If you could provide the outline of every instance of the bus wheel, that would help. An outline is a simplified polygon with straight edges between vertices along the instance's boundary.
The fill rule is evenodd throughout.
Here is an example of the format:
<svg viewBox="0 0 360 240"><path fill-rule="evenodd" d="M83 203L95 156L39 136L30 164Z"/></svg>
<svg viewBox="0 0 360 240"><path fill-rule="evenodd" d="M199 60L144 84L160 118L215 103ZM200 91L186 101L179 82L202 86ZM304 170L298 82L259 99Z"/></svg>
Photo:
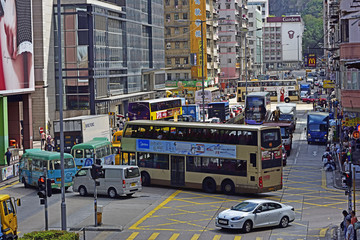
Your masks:
<svg viewBox="0 0 360 240"><path fill-rule="evenodd" d="M234 183L230 180L227 180L223 181L223 182L221 186L222 192L225 194L230 195L235 193L235 188Z"/></svg>
<svg viewBox="0 0 360 240"><path fill-rule="evenodd" d="M290 101L290 97L289 99L288 97L284 99L285 103L289 103Z"/></svg>
<svg viewBox="0 0 360 240"><path fill-rule="evenodd" d="M25 188L28 188L29 186L26 182L25 178L23 176L22 180L22 184L23 183Z"/></svg>
<svg viewBox="0 0 360 240"><path fill-rule="evenodd" d="M142 181L142 185L145 186L149 186L151 181L150 176L147 172L143 172L141 173Z"/></svg>
<svg viewBox="0 0 360 240"><path fill-rule="evenodd" d="M202 185L204 191L208 193L214 193L216 190L216 181L215 183L214 179L210 178L205 178Z"/></svg>
<svg viewBox="0 0 360 240"><path fill-rule="evenodd" d="M78 191L81 197L82 196L86 196L87 194L87 192L86 187L82 186L81 185L78 189Z"/></svg>
<svg viewBox="0 0 360 240"><path fill-rule="evenodd" d="M116 192L115 188L112 188L112 187L108 189L108 196L111 198L115 198L117 196L117 192Z"/></svg>

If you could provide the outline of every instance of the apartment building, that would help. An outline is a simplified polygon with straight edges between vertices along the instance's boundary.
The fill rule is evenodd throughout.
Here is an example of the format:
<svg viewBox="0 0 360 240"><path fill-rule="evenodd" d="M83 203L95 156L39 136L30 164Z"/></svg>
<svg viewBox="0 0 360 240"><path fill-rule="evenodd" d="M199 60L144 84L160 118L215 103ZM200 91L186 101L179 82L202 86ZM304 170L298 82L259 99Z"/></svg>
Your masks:
<svg viewBox="0 0 360 240"><path fill-rule="evenodd" d="M261 8L262 22L265 23L267 17L269 17L269 1L267 0L248 0L248 5L250 10L250 6L260 6Z"/></svg>
<svg viewBox="0 0 360 240"><path fill-rule="evenodd" d="M263 74L263 36L262 38L263 33L262 10L261 5L249 5L249 14L248 12L249 20L249 24L248 39L250 54L250 59L252 68L251 69L251 78L255 78L259 75Z"/></svg>

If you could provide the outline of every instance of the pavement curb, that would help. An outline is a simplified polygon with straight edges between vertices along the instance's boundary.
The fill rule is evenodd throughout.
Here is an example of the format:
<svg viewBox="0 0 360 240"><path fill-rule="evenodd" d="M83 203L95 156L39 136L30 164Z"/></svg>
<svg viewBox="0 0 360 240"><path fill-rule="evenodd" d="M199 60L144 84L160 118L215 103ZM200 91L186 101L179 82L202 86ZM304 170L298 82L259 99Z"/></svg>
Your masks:
<svg viewBox="0 0 360 240"><path fill-rule="evenodd" d="M116 226L112 227L108 226L97 226L99 227L91 226L86 226L84 227L73 227L68 230L71 231L100 231L98 232L103 231L118 232L122 232L124 230L123 226Z"/></svg>

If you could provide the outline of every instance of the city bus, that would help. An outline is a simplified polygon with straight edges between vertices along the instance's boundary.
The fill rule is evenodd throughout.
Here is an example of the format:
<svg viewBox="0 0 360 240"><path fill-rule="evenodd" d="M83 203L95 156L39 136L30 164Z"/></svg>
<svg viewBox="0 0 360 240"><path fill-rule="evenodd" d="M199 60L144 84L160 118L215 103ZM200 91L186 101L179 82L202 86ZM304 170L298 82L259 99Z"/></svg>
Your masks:
<svg viewBox="0 0 360 240"><path fill-rule="evenodd" d="M324 143L326 144L328 140L329 122L329 113L319 112L308 112L307 119L307 138L308 144L310 144L314 142L320 143Z"/></svg>
<svg viewBox="0 0 360 240"><path fill-rule="evenodd" d="M32 186L38 187L38 178L44 175L44 168L46 168L46 174L48 179L51 179L51 188L61 188L61 166L60 153L58 152L43 151L40 149L26 149L20 161L19 168L19 181L23 183L25 187ZM77 170L73 156L64 152L64 160L65 182L65 189L73 185L73 181L72 177L75 176Z"/></svg>
<svg viewBox="0 0 360 240"><path fill-rule="evenodd" d="M294 101L299 101L299 87L298 82L295 78L290 80L265 80L247 81L247 89L248 93L255 92L261 92L266 91L270 93L270 100L273 101L287 102ZM245 101L246 95L246 81L238 81L237 96L238 102L242 102Z"/></svg>
<svg viewBox="0 0 360 240"><path fill-rule="evenodd" d="M182 115L182 98L161 98L159 99L145 100L129 103L128 108L128 116L129 120L156 120L173 118L176 115Z"/></svg>
<svg viewBox="0 0 360 240"><path fill-rule="evenodd" d="M270 96L269 92L253 92L248 94L246 98L245 105L245 123L248 124L263 124L264 121L268 121L271 115L271 107Z"/></svg>
<svg viewBox="0 0 360 240"><path fill-rule="evenodd" d="M206 192L212 193L217 191L221 191L226 194L241 193L260 193L278 190L282 188L282 160L280 127L254 126L231 124L219 124L188 122L176 122L139 120L127 122L122 139L122 158L125 158L130 165L136 165L140 166L143 185L155 184L169 186L202 189Z"/></svg>
<svg viewBox="0 0 360 240"><path fill-rule="evenodd" d="M112 153L112 146L111 142L106 139L108 138L94 138L93 140L72 146L71 153L75 160L76 165L78 169L84 166L90 166L95 163L101 165L115 165L115 154Z"/></svg>
<svg viewBox="0 0 360 240"><path fill-rule="evenodd" d="M114 133L112 139L112 151L115 156L115 165L120 165L120 156L121 140L123 132L123 130L121 130Z"/></svg>

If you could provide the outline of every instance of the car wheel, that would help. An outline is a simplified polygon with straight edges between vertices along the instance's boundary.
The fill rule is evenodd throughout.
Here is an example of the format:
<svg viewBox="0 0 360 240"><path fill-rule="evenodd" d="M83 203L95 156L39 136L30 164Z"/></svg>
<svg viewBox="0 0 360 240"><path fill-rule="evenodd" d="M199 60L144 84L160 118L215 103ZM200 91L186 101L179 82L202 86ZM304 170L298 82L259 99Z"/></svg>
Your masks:
<svg viewBox="0 0 360 240"><path fill-rule="evenodd" d="M87 195L87 191L86 187L82 186L81 185L78 189L78 191L81 197L82 196L86 196Z"/></svg>
<svg viewBox="0 0 360 240"><path fill-rule="evenodd" d="M285 228L289 225L289 221L288 217L284 216L280 221L280 227Z"/></svg>
<svg viewBox="0 0 360 240"><path fill-rule="evenodd" d="M243 224L243 230L242 228L243 232L248 233L252 230L252 222L249 220L247 221Z"/></svg>
<svg viewBox="0 0 360 240"><path fill-rule="evenodd" d="M29 186L26 182L25 178L23 176L22 180L22 184L23 183L25 188L28 188Z"/></svg>
<svg viewBox="0 0 360 240"><path fill-rule="evenodd" d="M149 186L151 181L150 175L146 172L142 172L141 174L142 180L142 185L145 186Z"/></svg>
<svg viewBox="0 0 360 240"><path fill-rule="evenodd" d="M216 190L216 185L215 181L211 178L208 178L204 179L202 186L204 191L208 193L214 193Z"/></svg>
<svg viewBox="0 0 360 240"><path fill-rule="evenodd" d="M117 195L117 193L115 189L111 187L111 188L108 189L108 196L111 198L115 198Z"/></svg>
<svg viewBox="0 0 360 240"><path fill-rule="evenodd" d="M290 102L290 98L285 98L285 101L284 99L285 103L289 103Z"/></svg>
<svg viewBox="0 0 360 240"><path fill-rule="evenodd" d="M222 191L224 194L231 195L235 193L235 188L234 183L230 180L227 180L223 181L223 182L221 186Z"/></svg>

